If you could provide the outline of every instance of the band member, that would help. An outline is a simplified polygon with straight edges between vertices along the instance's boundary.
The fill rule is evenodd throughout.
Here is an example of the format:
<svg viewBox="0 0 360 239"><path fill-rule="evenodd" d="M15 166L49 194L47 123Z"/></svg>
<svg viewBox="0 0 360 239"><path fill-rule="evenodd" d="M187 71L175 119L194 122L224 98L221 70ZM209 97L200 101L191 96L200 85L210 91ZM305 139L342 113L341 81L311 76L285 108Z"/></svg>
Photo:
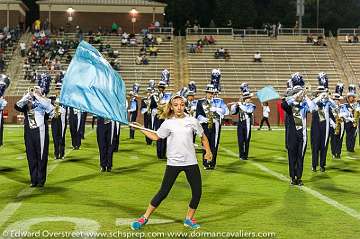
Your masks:
<svg viewBox="0 0 360 239"><path fill-rule="evenodd" d="M158 84L158 88L159 92L157 97L155 97L157 104L157 108L152 110L152 114L156 114L154 121L154 130L155 130L159 129L161 125L164 121L164 119L161 119L160 116L162 113L166 104L168 103L172 95L170 92L165 92L166 84L166 82L162 81L161 80ZM166 159L166 139L162 139L160 138L157 142L157 155L158 159Z"/></svg>
<svg viewBox="0 0 360 239"><path fill-rule="evenodd" d="M242 83L240 87L242 94L240 102L236 103L231 106L231 110L233 115L238 115L238 120L237 131L239 151L239 156L240 160L247 160L248 158L249 149L251 136L251 128L253 116L256 106L252 103L251 98L254 95L250 91L249 87L247 83Z"/></svg>
<svg viewBox="0 0 360 239"><path fill-rule="evenodd" d="M67 126L67 107L64 106L60 104L59 99L62 83L58 82L57 84L56 82L55 92L55 96L49 97L51 100L51 102L54 107L54 116L52 119L51 124L52 134L54 146L54 153L55 159L64 159L65 151L65 138Z"/></svg>
<svg viewBox="0 0 360 239"><path fill-rule="evenodd" d="M170 72L166 69L164 69L161 74L161 81L165 82L166 86L169 86L170 84Z"/></svg>
<svg viewBox="0 0 360 239"><path fill-rule="evenodd" d="M136 120L138 112L138 100L137 100L139 89L139 85L135 83L133 86L133 90L129 92L130 99L129 102L129 107L128 111L130 115L129 120L129 122L136 122ZM134 135L135 131L133 128L130 128L130 139L134 139Z"/></svg>
<svg viewBox="0 0 360 239"><path fill-rule="evenodd" d="M70 107L69 110L69 123L71 136L73 149L76 150L80 149L81 143L81 137L82 139L81 130L81 119L82 113L80 110L73 108Z"/></svg>
<svg viewBox="0 0 360 239"><path fill-rule="evenodd" d="M217 158L218 147L219 147L221 133L222 123L225 116L229 115L229 109L223 99L219 97L219 93L220 93L218 89L215 89L215 91L213 99L214 106L216 107L216 112L219 116L219 122L217 123L215 123L217 139L216 140L216 151L215 149L216 154L213 158Z"/></svg>
<svg viewBox="0 0 360 239"><path fill-rule="evenodd" d="M80 127L80 131L81 139L85 139L85 129L87 116L87 112L81 112Z"/></svg>
<svg viewBox="0 0 360 239"><path fill-rule="evenodd" d="M10 81L9 77L3 74L0 74L0 146L4 145L3 144L3 131L4 117L3 113L5 108L7 104L7 102L4 97L5 91L8 86L9 86L10 82Z"/></svg>
<svg viewBox="0 0 360 239"><path fill-rule="evenodd" d="M141 104L141 108L140 110L143 115L144 121L144 127L149 129L153 129L152 109L155 109L156 107L156 102L153 93L154 93L154 89L150 87L148 87L147 90L147 96L142 98ZM149 138L145 136L146 141L147 145L151 145L152 144L152 140Z"/></svg>
<svg viewBox="0 0 360 239"><path fill-rule="evenodd" d="M142 130L143 133L154 140L161 138L167 138L168 145L167 150L167 164L160 190L151 201L145 213L139 218L131 223L130 227L134 230L140 229L147 224L149 218L167 196L175 182L179 174L184 171L191 188L192 196L183 225L192 229L197 229L201 227L194 219L194 215L199 204L202 192L202 183L201 176L196 157L195 149L192 141L193 133L199 135L206 152L204 158L207 160L211 160L212 155L207 138L202 128L196 119L185 114L185 99L179 95L175 95L165 107L161 117L166 119L160 127L155 133Z"/></svg>
<svg viewBox="0 0 360 239"><path fill-rule="evenodd" d="M302 178L304 155L305 155L307 143L307 138L306 117L308 112L314 111L316 106L314 102L309 99L306 95L305 87L305 83L300 73L294 73L291 78L291 83L290 85L292 89L288 96L282 100L282 107L287 114L288 119L285 123L286 131L286 138L288 154L289 168L289 172L291 180L290 183L292 185L296 185L303 186Z"/></svg>
<svg viewBox="0 0 360 239"><path fill-rule="evenodd" d="M24 134L26 151L31 180L30 187L43 187L46 181L46 175L48 158L49 136L47 120L52 116L54 108L51 104L50 100L46 98L43 93L47 91L41 88L37 86L28 91L15 105L15 109L24 113Z"/></svg>
<svg viewBox="0 0 360 239"><path fill-rule="evenodd" d="M329 98L328 91L328 80L327 76L324 72L320 72L318 77L318 81L319 85L316 92L317 96L318 97L314 100L321 99L316 102L316 107L314 112L312 112L311 138L312 158L312 171L316 172L317 168L320 158L320 171L323 172L325 171L326 162L326 158L329 140L330 130L330 114L331 110L336 108L335 102Z"/></svg>
<svg viewBox="0 0 360 239"><path fill-rule="evenodd" d="M103 172L108 171L106 172L111 172L112 168L113 158L114 134L115 126L115 122L110 120L108 120L98 116L97 119L97 140L100 157L100 171Z"/></svg>
<svg viewBox="0 0 360 239"><path fill-rule="evenodd" d="M330 130L330 141L332 156L334 158L339 158L341 157L341 153L344 134L345 133L344 126L344 120L341 115L340 112L341 104L341 100L343 99L342 95L344 87L343 83L338 83L335 88L335 92L333 95L333 99L336 105L336 108L331 109L330 116L331 127Z"/></svg>
<svg viewBox="0 0 360 239"><path fill-rule="evenodd" d="M217 145L219 131L220 121L220 117L225 114L222 108L218 108L214 101L214 95L216 90L212 84L208 84L205 89L206 97L198 100L197 104L195 117L201 125L204 131L204 133L208 139L210 147L213 157L212 161L210 162L204 158L205 152L203 150L203 165L205 170L211 170L215 169L216 163L217 149L218 143Z"/></svg>
<svg viewBox="0 0 360 239"><path fill-rule="evenodd" d="M349 85L346 100L347 101L340 110L340 114L342 115L345 120L346 142L347 151L350 152L354 152L356 138L357 132L357 126L359 115L359 106L357 105L356 98L356 86L354 85Z"/></svg>
<svg viewBox="0 0 360 239"><path fill-rule="evenodd" d="M214 89L218 91L219 92L221 92L221 87L220 83L221 79L221 74L220 69L213 69L211 73L211 80L210 84L214 85Z"/></svg>

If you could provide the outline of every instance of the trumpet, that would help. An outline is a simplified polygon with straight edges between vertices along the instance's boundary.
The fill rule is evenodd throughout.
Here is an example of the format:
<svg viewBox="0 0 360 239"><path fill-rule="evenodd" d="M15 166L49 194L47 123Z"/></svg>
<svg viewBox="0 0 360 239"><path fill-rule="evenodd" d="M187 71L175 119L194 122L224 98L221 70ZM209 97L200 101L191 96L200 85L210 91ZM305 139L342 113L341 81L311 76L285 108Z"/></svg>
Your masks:
<svg viewBox="0 0 360 239"><path fill-rule="evenodd" d="M358 127L358 123L360 118L360 111L359 110L355 110L354 115L354 120L353 124L354 128L357 128Z"/></svg>
<svg viewBox="0 0 360 239"><path fill-rule="evenodd" d="M213 128L214 120L214 113L210 110L211 106L211 104L206 100L203 105L204 111L206 115L206 116L208 119L208 128L211 129Z"/></svg>
<svg viewBox="0 0 360 239"><path fill-rule="evenodd" d="M335 125L336 123L335 130L335 135L339 135L340 133L341 127L341 123L342 125L343 120L339 115L338 113L335 118L336 118L336 120Z"/></svg>

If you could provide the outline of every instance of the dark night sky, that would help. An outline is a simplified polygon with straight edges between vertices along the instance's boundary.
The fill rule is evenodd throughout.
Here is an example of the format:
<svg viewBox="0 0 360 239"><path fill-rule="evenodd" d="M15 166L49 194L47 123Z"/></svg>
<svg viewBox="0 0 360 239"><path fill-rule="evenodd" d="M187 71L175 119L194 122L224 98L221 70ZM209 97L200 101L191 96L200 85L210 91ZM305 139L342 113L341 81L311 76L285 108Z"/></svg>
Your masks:
<svg viewBox="0 0 360 239"><path fill-rule="evenodd" d="M27 25L30 25L38 16L38 6L34 3L37 1L33 0L22 0L22 1L29 9L29 14L27 16L27 20L26 18Z"/></svg>

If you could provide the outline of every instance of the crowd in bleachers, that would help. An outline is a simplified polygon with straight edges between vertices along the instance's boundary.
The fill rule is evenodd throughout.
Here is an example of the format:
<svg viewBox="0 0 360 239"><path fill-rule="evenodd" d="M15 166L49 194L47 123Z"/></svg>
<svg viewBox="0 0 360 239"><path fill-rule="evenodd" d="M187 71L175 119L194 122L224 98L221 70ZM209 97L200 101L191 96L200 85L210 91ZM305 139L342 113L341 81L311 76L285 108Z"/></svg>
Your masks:
<svg viewBox="0 0 360 239"><path fill-rule="evenodd" d="M5 27L2 29L0 29L0 72L4 72L6 65L6 50L9 49L13 50L13 46L14 47L21 36L21 31L19 26L16 26L18 27L11 29L7 29L9 28Z"/></svg>
<svg viewBox="0 0 360 239"><path fill-rule="evenodd" d="M357 35L355 33L351 38L349 34L348 33L345 37L345 42L350 43L359 43L359 39Z"/></svg>
<svg viewBox="0 0 360 239"><path fill-rule="evenodd" d="M216 43L216 42L215 38L211 35L209 36L204 36L204 38L201 38L195 43L190 44L189 49L189 53L201 53L203 49L204 46L209 45L215 45Z"/></svg>

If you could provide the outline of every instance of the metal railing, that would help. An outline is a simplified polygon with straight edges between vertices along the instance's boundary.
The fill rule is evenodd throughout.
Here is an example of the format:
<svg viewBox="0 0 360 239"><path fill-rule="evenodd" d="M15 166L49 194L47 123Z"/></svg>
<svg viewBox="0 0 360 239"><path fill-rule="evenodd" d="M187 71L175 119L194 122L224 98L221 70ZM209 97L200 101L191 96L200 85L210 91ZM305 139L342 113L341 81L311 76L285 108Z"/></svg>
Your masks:
<svg viewBox="0 0 360 239"><path fill-rule="evenodd" d="M171 35L173 34L174 28L168 27L161 27L157 28L150 29L148 30L152 33L161 34L166 34Z"/></svg>
<svg viewBox="0 0 360 239"><path fill-rule="evenodd" d="M189 35L233 35L233 28L187 28L186 30L186 34Z"/></svg>
<svg viewBox="0 0 360 239"><path fill-rule="evenodd" d="M308 34L324 35L325 31L324 28L304 28L300 29L294 28L280 28L279 31L279 35L310 35Z"/></svg>
<svg viewBox="0 0 360 239"><path fill-rule="evenodd" d="M360 28L339 28L337 31L337 36L353 35L359 35L360 33Z"/></svg>
<svg viewBox="0 0 360 239"><path fill-rule="evenodd" d="M249 36L267 36L272 33L272 30L260 29L254 29L250 28L246 29L221 28L220 28L187 28L186 31L187 35L225 35L242 36L240 37ZM280 28L278 31L278 35L307 35L311 34L320 35L324 35L325 31L324 28L304 28L300 29L292 28Z"/></svg>

